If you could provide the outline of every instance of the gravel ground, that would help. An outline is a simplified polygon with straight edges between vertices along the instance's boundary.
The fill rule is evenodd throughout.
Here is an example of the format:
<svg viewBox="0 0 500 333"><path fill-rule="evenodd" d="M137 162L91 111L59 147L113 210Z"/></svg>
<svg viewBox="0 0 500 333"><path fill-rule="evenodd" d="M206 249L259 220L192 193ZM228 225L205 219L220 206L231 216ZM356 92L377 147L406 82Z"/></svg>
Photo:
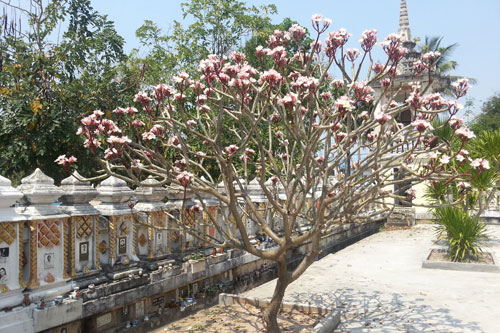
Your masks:
<svg viewBox="0 0 500 333"><path fill-rule="evenodd" d="M421 267L422 260L426 258L434 244L435 237L432 225L419 225L407 230L384 231L371 236L334 254L329 255L313 264L298 280L288 287L285 300L296 301L334 307L342 312L341 324L337 329L341 332L500 332L500 273L490 273L440 270L434 269L425 269ZM497 263L500 256L500 226L488 226L490 238L485 250L493 253ZM272 294L275 281L271 281L244 294L246 296L265 298Z"/></svg>

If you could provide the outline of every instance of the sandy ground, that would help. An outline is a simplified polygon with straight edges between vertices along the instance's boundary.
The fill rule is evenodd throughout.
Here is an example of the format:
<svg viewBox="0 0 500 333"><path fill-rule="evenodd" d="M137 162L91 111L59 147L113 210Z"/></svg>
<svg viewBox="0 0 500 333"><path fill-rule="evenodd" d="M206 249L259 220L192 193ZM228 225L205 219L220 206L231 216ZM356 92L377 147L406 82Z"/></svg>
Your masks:
<svg viewBox="0 0 500 333"><path fill-rule="evenodd" d="M202 310L191 316L182 319L153 331L154 333L177 332L208 332L231 333L240 333L263 332L264 328L260 315L260 310L250 305L243 306L239 305L227 306L229 307L217 306ZM306 315L296 311L288 313L283 313L278 316L278 320L283 332L308 332L324 317L316 315Z"/></svg>
<svg viewBox="0 0 500 333"><path fill-rule="evenodd" d="M333 307L343 312L338 332L500 332L500 273L471 272L425 269L421 267L422 260L426 258L434 244L435 237L432 225L418 225L408 230L384 231L371 236L334 254L328 256L316 262L296 281L288 287L285 299L289 301L309 302L313 304ZM497 263L500 258L500 226L487 226L491 236L485 250L493 253ZM246 296L265 298L272 294L275 281L271 281L244 294Z"/></svg>

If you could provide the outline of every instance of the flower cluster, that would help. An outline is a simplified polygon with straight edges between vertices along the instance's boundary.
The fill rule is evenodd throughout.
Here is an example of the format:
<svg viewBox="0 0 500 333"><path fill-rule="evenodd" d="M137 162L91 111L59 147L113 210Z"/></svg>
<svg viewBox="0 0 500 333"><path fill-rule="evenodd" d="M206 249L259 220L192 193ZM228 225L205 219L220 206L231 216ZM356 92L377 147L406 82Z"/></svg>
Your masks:
<svg viewBox="0 0 500 333"><path fill-rule="evenodd" d="M432 130L434 129L430 123L428 121L419 119L411 123L412 126L419 132L425 132L426 129Z"/></svg>
<svg viewBox="0 0 500 333"><path fill-rule="evenodd" d="M452 89L456 97L459 98L465 96L467 92L470 88L471 87L468 82L469 81L467 78L463 78L457 81L452 84Z"/></svg>
<svg viewBox="0 0 500 333"><path fill-rule="evenodd" d="M470 162L471 168L472 166L475 170L482 171L488 169L490 169L489 161L481 158L478 158L473 160Z"/></svg>
<svg viewBox="0 0 500 333"><path fill-rule="evenodd" d="M290 92L291 93L288 93L282 98L278 100L278 104L281 105L290 110L291 109L297 104L301 102L298 99L298 95Z"/></svg>
<svg viewBox="0 0 500 333"><path fill-rule="evenodd" d="M378 109L374 112L374 116L380 125L384 125L387 122L392 119L392 116L385 113L382 110Z"/></svg>
<svg viewBox="0 0 500 333"><path fill-rule="evenodd" d="M378 31L375 29L368 29L370 30L366 30L361 34L361 38L359 41L360 45L361 43L361 48L366 52L370 52L373 47L376 43L377 41L377 37L376 35Z"/></svg>
<svg viewBox="0 0 500 333"><path fill-rule="evenodd" d="M61 165L66 168L67 168L72 164L77 162L77 158L73 156L70 156L68 159L65 154L61 155L53 162L55 162L60 165Z"/></svg>
<svg viewBox="0 0 500 333"><path fill-rule="evenodd" d="M326 45L324 51L326 55L330 58L336 57L335 56L335 52L336 54L337 49L343 47L347 42L350 36L352 36L352 35L342 28L337 31L328 33L328 34L325 41Z"/></svg>
<svg viewBox="0 0 500 333"><path fill-rule="evenodd" d="M399 62L402 58L407 52L407 49L402 46L402 41L399 35L395 34L389 34L381 44L386 54L388 55L389 59L395 63Z"/></svg>
<svg viewBox="0 0 500 333"><path fill-rule="evenodd" d="M374 98L373 97L374 90L364 82L357 81L347 86L353 90L357 101L368 103L372 102Z"/></svg>

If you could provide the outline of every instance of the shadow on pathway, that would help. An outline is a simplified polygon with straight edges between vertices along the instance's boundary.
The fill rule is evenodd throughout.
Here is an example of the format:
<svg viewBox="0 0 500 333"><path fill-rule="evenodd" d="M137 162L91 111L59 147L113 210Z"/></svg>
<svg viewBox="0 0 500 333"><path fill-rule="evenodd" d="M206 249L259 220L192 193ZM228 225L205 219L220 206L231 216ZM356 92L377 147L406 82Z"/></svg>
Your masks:
<svg viewBox="0 0 500 333"><path fill-rule="evenodd" d="M347 288L343 288L329 294L309 293L297 293L287 296L287 299L302 303L306 302L316 305L333 307L342 312L341 322L336 332L482 332L477 322L465 322L451 316L449 310L445 308L433 308L425 304L423 298L411 299L400 294L375 291L365 292Z"/></svg>

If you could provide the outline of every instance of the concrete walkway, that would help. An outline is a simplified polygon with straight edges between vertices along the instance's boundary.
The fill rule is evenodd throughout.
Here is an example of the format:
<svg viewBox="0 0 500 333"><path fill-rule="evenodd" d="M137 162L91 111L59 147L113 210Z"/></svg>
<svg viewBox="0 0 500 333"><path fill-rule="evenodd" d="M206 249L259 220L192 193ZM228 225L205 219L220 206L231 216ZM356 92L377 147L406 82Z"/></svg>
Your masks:
<svg viewBox="0 0 500 333"><path fill-rule="evenodd" d="M332 306L342 311L342 320L338 332L500 332L500 273L490 273L438 270L421 268L422 260L427 256L435 238L433 227L429 225L418 225L409 230L385 231L371 236L334 254L329 255L313 264L298 280L288 287L285 299L291 301L308 302L325 306ZM500 226L489 226L490 240L485 250L494 253L496 259L500 261ZM274 288L275 280L243 294L247 296L263 298L270 297Z"/></svg>

